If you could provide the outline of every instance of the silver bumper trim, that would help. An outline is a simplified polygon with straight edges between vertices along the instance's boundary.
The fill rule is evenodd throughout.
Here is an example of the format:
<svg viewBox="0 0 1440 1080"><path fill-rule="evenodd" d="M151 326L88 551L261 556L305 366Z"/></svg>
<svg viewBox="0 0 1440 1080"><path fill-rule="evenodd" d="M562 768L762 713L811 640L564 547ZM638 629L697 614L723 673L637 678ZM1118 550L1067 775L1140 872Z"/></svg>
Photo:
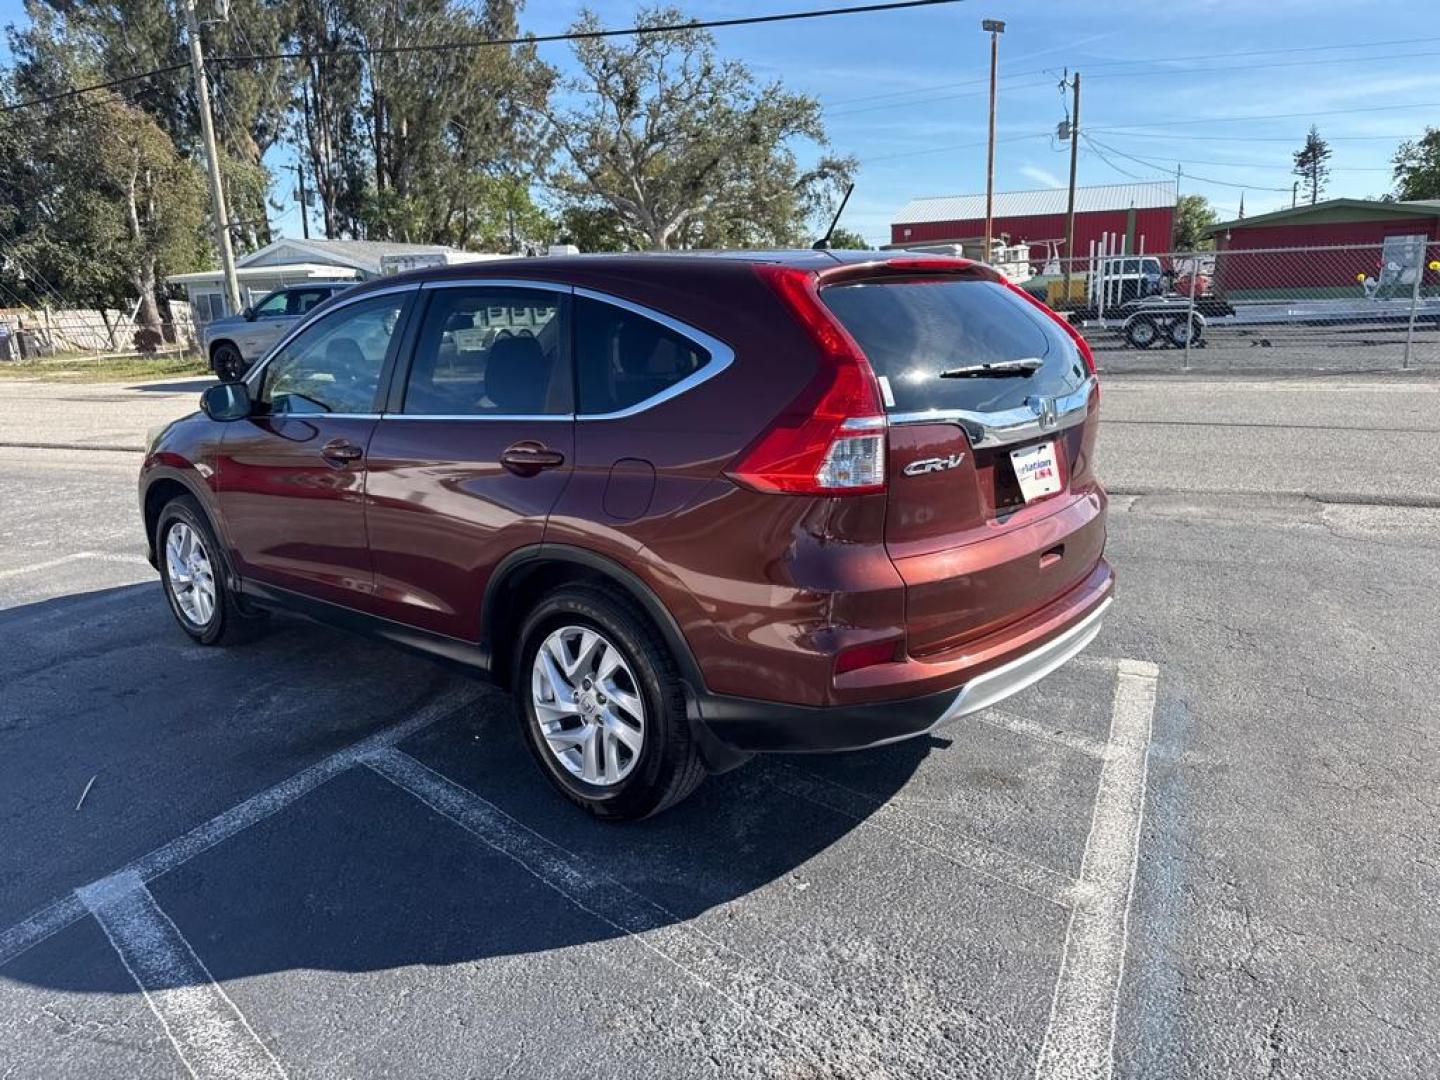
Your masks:
<svg viewBox="0 0 1440 1080"><path fill-rule="evenodd" d="M1104 614L1113 601L1112 596L1106 598L1095 610L1069 629L1030 652L974 679L964 686L934 726L938 727L948 721L986 709L1040 680L1082 651L1099 634Z"/></svg>

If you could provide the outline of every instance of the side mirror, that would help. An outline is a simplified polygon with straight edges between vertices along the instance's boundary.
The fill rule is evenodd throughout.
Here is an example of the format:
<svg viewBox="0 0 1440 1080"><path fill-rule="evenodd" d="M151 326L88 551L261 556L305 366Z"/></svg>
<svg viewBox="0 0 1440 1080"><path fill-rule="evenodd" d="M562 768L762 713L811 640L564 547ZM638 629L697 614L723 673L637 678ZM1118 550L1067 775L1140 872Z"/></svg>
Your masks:
<svg viewBox="0 0 1440 1080"><path fill-rule="evenodd" d="M201 409L207 417L217 421L232 421L246 418L252 414L253 407L247 386L242 382L227 382L208 388L203 392L200 403Z"/></svg>
<svg viewBox="0 0 1440 1080"><path fill-rule="evenodd" d="M255 309L251 306L246 306L241 313L243 318L248 321L255 321L257 315Z"/></svg>

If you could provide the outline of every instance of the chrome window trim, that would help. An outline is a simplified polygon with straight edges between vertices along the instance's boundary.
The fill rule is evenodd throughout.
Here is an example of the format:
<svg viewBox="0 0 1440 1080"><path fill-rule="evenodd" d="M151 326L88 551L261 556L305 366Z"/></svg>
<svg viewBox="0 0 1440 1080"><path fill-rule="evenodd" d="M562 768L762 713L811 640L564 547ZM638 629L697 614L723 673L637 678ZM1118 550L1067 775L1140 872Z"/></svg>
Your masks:
<svg viewBox="0 0 1440 1080"><path fill-rule="evenodd" d="M1074 392L1047 399L1031 397L1023 407L989 413L961 409L946 410L938 409L895 413L888 416L889 425L896 426L935 423L952 423L964 429L973 449L1006 446L1066 430L1083 422L1088 413L1090 396L1098 385L1097 377L1091 374ZM1053 412L1046 405L1053 406Z"/></svg>
<svg viewBox="0 0 1440 1080"><path fill-rule="evenodd" d="M425 290L456 288L496 287L530 289L565 294L574 292L573 286L557 282L527 279L477 277L439 280L421 282L418 287Z"/></svg>
<svg viewBox="0 0 1440 1080"><path fill-rule="evenodd" d="M317 307L305 316L275 343L271 348L255 365L243 380L252 396L257 396L259 384L265 370L276 355L294 339L318 320L354 304L387 295L415 291L420 288L419 282L371 290L359 295L338 300L333 307ZM322 415L369 415L365 414L343 414L327 413Z"/></svg>
<svg viewBox="0 0 1440 1080"><path fill-rule="evenodd" d="M697 371L663 390L626 408L606 413L585 413L577 410L576 419L580 421L597 421L627 418L639 414L684 394L728 369L734 361L734 350L724 342L706 333L656 310L610 294L582 287L574 287L573 295L618 307L654 321L706 350L711 359Z"/></svg>
<svg viewBox="0 0 1440 1080"><path fill-rule="evenodd" d="M260 418L268 420L299 419L303 420L321 418L329 419L334 418L339 418L361 420L378 420L383 418L382 414L376 413L315 412L281 412L277 413L268 413Z"/></svg>
<svg viewBox="0 0 1440 1080"><path fill-rule="evenodd" d="M432 421L559 421L573 422L577 416L572 412L556 414L519 414L497 413L469 414L413 414L394 412L386 412L381 418L385 420Z"/></svg>

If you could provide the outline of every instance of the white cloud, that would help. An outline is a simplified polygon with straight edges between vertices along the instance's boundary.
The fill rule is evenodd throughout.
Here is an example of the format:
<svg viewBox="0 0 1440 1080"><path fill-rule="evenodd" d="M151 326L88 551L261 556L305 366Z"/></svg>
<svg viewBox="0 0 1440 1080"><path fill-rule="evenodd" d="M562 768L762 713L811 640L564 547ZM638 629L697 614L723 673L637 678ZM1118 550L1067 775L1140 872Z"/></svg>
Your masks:
<svg viewBox="0 0 1440 1080"><path fill-rule="evenodd" d="M1042 168L1027 163L1021 166L1018 171L1028 179L1049 188L1059 189L1066 186L1065 182L1060 179L1050 172Z"/></svg>

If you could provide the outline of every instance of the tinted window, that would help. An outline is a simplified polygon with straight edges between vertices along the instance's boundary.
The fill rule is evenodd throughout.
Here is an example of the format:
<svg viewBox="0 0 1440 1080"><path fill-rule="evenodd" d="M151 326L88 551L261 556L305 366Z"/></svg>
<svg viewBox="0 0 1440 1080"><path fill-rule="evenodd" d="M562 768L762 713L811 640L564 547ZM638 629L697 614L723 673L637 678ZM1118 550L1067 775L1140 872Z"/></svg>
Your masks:
<svg viewBox="0 0 1440 1080"><path fill-rule="evenodd" d="M563 414L571 411L572 391L560 314L561 294L540 290L475 287L434 290L429 300L408 378L402 410L406 414L435 415L522 415Z"/></svg>
<svg viewBox="0 0 1440 1080"><path fill-rule="evenodd" d="M266 367L259 400L273 413L365 413L373 411L381 371L408 294L399 293L382 296L345 306L316 322L280 350Z"/></svg>
<svg viewBox="0 0 1440 1080"><path fill-rule="evenodd" d="M270 294L254 308L257 317L266 318L282 316L286 314L287 297L284 292Z"/></svg>
<svg viewBox="0 0 1440 1080"><path fill-rule="evenodd" d="M305 289L288 292L288 314L292 316L301 316L307 313L313 308L322 303L332 295L332 291L327 289Z"/></svg>
<svg viewBox="0 0 1440 1080"><path fill-rule="evenodd" d="M700 370L711 360L709 353L690 339L653 320L620 307L584 297L575 298L576 323L575 340L580 413L600 414L624 410L659 394Z"/></svg>
<svg viewBox="0 0 1440 1080"><path fill-rule="evenodd" d="M1021 406L1029 395L1051 396L1076 390L1088 375L1083 362L1065 330L1023 298L996 282L950 278L858 283L826 287L820 295L862 348L888 394L886 407L899 412L954 408L992 412ZM1043 368L1026 376L939 378L941 372L981 364L1036 358L1044 360Z"/></svg>

